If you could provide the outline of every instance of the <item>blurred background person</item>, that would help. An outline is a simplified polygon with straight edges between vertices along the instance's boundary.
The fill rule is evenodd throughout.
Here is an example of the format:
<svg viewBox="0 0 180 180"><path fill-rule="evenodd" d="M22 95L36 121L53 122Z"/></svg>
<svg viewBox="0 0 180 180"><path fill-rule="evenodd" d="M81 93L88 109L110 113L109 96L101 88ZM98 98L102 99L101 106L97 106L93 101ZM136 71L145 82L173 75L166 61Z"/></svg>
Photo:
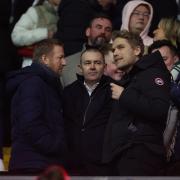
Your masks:
<svg viewBox="0 0 180 180"><path fill-rule="evenodd" d="M114 62L114 58L112 50L112 44L108 44L102 48L101 49L104 55L106 65L104 71L104 75L108 76L115 80L116 81L122 80L121 79L124 74L125 74L122 70L118 69Z"/></svg>
<svg viewBox="0 0 180 180"><path fill-rule="evenodd" d="M154 41L166 39L170 41L171 41L172 45L173 44L177 49L180 41L180 21L176 19L170 18L163 18L159 21L157 29L155 29L153 33L154 37L153 36Z"/></svg>
<svg viewBox="0 0 180 180"><path fill-rule="evenodd" d="M149 3L152 5L154 13L153 12L153 16L149 32L150 37L151 36L153 35L152 33L155 29L161 18L167 17L170 18L177 18L178 10L177 0L170 0L172 1L166 0L147 0L145 1ZM121 26L122 22L122 13L121 15L122 10L125 5L129 0L116 0L114 9L113 10L113 17L112 15L113 26L114 30L119 30Z"/></svg>
<svg viewBox="0 0 180 180"><path fill-rule="evenodd" d="M176 51L175 56L176 54L176 59L179 57L180 53L180 46L179 48L180 40L180 21L176 19L170 18L165 18L161 19L158 25L158 28L153 32L154 36L154 41L163 40L169 40L176 49ZM173 80L177 80L176 79L180 71L180 61L178 60L177 59L175 64L174 65L172 70L171 68L171 73L173 77ZM157 44L159 43L154 43Z"/></svg>
<svg viewBox="0 0 180 180"><path fill-rule="evenodd" d="M32 6L23 14L15 25L12 32L11 37L14 44L15 45L19 47L18 50L18 54L23 57L23 60L22 67L24 67L31 64L32 62L32 56L35 43L36 43L44 39L51 38L52 38L57 29L57 20L58 22L57 8L61 0L41 0L34 6Z"/></svg>
<svg viewBox="0 0 180 180"><path fill-rule="evenodd" d="M94 17L95 14L99 13L103 13L109 16L110 17L113 12L112 8L114 5L114 0L62 0L58 10L59 15L59 19L57 27L58 29L56 35L55 33L55 38L59 39L64 43L65 53L66 56L69 56L78 52L82 50L83 45L86 41L86 37L85 32L86 29L89 25L90 20Z"/></svg>
<svg viewBox="0 0 180 180"><path fill-rule="evenodd" d="M153 39L148 35L152 20L153 14L153 9L151 4L145 1L141 0L132 0L128 2L127 3L124 7L122 13L122 21L121 30L125 30L138 34L142 39L145 46L147 47L153 43Z"/></svg>
<svg viewBox="0 0 180 180"><path fill-rule="evenodd" d="M160 51L163 58L165 64L167 68L172 75L171 82L171 92L170 90L171 96L171 101L172 106L176 106L179 112L180 106L180 88L179 84L180 80L180 74L179 72L176 79L174 79L172 72L173 68L174 68L179 60L177 49L169 40L165 39L161 40L158 40L153 43L148 49L149 53L152 53L158 50ZM173 171L172 172L172 168L176 163L180 161L180 137L179 132L180 134L180 129L178 123L179 119L178 117L176 123L173 119L173 121L169 120L169 123L171 123L171 129L169 129L165 130L170 132L165 134L164 140L167 154L168 168L169 168L167 172L169 173L169 169L171 169L171 174Z"/></svg>
<svg viewBox="0 0 180 180"><path fill-rule="evenodd" d="M161 39L163 40L158 40L153 43L149 48L148 50L149 54L154 52L158 50L160 50L162 56L165 64L168 70L171 72L171 71L176 63L180 60L179 59L177 48L171 43L172 42L166 39Z"/></svg>

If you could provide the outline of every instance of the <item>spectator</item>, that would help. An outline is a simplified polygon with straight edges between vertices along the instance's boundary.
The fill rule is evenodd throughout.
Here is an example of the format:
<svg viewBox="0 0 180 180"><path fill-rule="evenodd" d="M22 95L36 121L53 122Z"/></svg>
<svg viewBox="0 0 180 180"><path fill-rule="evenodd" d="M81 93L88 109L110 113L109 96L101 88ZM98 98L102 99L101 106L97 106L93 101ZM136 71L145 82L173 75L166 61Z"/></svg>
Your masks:
<svg viewBox="0 0 180 180"><path fill-rule="evenodd" d="M180 22L177 20L170 18L165 18L161 19L158 25L158 27L154 32L154 41L163 40L168 40L175 46L177 50L176 51L176 55L178 55L179 57L180 52L179 54L180 34ZM173 76L173 80L177 80L176 79L180 71L180 62L178 61L176 61L176 63L173 68L172 70L171 68L171 73Z"/></svg>
<svg viewBox="0 0 180 180"><path fill-rule="evenodd" d="M9 167L9 172L22 173L37 173L52 164L58 164L63 165L64 155L66 148L66 144L64 134L64 123L62 115L61 92L61 85L59 80L59 76L65 64L63 44L53 39L46 39L36 45L33 58L34 62L32 65L15 72L10 73L8 77L7 89L12 95L11 109L12 125L12 149Z"/></svg>
<svg viewBox="0 0 180 180"><path fill-rule="evenodd" d="M159 41L155 41L149 48L149 53L150 53L154 52L158 50L160 51L163 58L165 64L167 68L171 73L172 74L171 85L171 101L172 99L175 103L180 99L176 96L174 96L174 90L176 89L177 85L178 82L172 78L174 78L174 76L173 71L172 71L174 67L179 60L179 59L176 47L170 42L172 41L164 40L157 40ZM171 141L171 140L175 134L176 128L176 123L174 123L174 129L171 134L170 132L172 131L167 127L166 130L164 137L164 144L167 150L167 156L169 160L172 153L171 151L173 148L171 144L173 144ZM173 123L171 119L170 121L171 125L171 129L173 129L172 123ZM169 133L166 132L168 131Z"/></svg>
<svg viewBox="0 0 180 180"><path fill-rule="evenodd" d="M32 62L32 57L34 44L44 39L51 38L52 38L57 29L56 25L58 20L57 11L57 7L59 4L61 0L41 0L36 6L32 6L23 14L19 20L15 25L11 35L13 43L17 46L20 47L18 51L19 55L23 56L23 62L22 67L24 67L31 64Z"/></svg>
<svg viewBox="0 0 180 180"><path fill-rule="evenodd" d="M135 33L139 34L141 37L145 46L148 46L152 44L153 43L153 39L152 38L148 36L149 30L151 23L153 15L153 10L152 6L148 2L141 0L133 0L128 2L126 2L128 3L124 6L122 14L122 23L121 30L126 30Z"/></svg>
<svg viewBox="0 0 180 180"><path fill-rule="evenodd" d="M144 50L144 46L141 38L137 35L131 32L125 31L118 32L114 38L112 47L114 56L115 63L118 68L126 72L121 81L120 86L113 83L111 83L112 97L117 102L113 107L112 113L108 122L107 129L105 133L105 138L103 158L103 162L111 162L113 170L117 171L115 175L126 176L157 176L165 164L165 151L163 143L163 133L166 122L166 119L169 106L170 94L170 76L168 71L159 52L143 57L142 56Z"/></svg>
<svg viewBox="0 0 180 180"><path fill-rule="evenodd" d="M156 50L160 50L162 54L164 61L169 71L174 72L171 70L175 69L172 67L176 66L177 60L179 61L179 60L176 47L169 41L167 40L160 40L156 41L150 46L149 51L150 53L156 51ZM169 152L171 156L170 157L170 161L168 162L168 166L166 174L169 176L176 176L180 175L179 171L180 153L180 129L179 122L178 122L174 129L173 138L170 138L173 140L171 145L170 148L171 151ZM175 104L179 112L180 106L180 95L179 86L180 78L180 74L179 71L175 78L175 79L176 80L172 79L171 88L171 99L174 104ZM179 119L179 114L178 116L178 121Z"/></svg>
<svg viewBox="0 0 180 180"><path fill-rule="evenodd" d="M92 46L96 47L100 47L109 42L111 38L112 32L112 25L111 21L107 15L100 13L94 16L90 22L85 32L87 38L87 42L83 45L83 47L80 52L79 52L67 57L67 66L64 68L62 76L62 81L64 86L66 86L71 83L77 79L76 74L78 71L78 70L77 66L79 65L79 61L82 50L83 51L87 48Z"/></svg>
<svg viewBox="0 0 180 180"><path fill-rule="evenodd" d="M150 37L151 36L153 35L152 32L154 31L158 24L161 18L176 18L178 13L178 7L176 3L177 0L170 0L172 1L166 0L145 0L152 5L153 9L153 16L149 32ZM112 17L113 25L114 30L119 30L121 26L122 22L122 13L121 15L122 10L125 5L129 0L116 0L116 4L114 10L113 8L113 13ZM160 7L160 11L159 9Z"/></svg>
<svg viewBox="0 0 180 180"><path fill-rule="evenodd" d="M55 37L63 41L65 49L65 56L69 56L78 52L82 50L83 44L85 43L86 39L85 34L85 30L89 24L89 21L93 18L94 14L101 13L103 13L110 16L112 12L111 8L113 3L114 3L114 0L66 0L62 0L58 10L60 19L59 20L57 27L58 27L57 34L56 32Z"/></svg>
<svg viewBox="0 0 180 180"><path fill-rule="evenodd" d="M78 75L78 79L67 87L65 87L63 96L64 98L63 104L64 110L64 114L66 125L66 129L68 140L68 145L72 161L70 163L69 173L72 175L97 176L110 175L110 170L109 166L101 163L102 153L102 148L104 136L105 127L111 111L111 107L112 101L111 97L110 84L111 80L108 76L103 76L105 65L104 56L98 49L90 48L82 52L80 59L80 63L79 67L82 75Z"/></svg>
<svg viewBox="0 0 180 180"><path fill-rule="evenodd" d="M104 70L104 74L107 76L108 76L117 81L121 80L121 79L124 74L124 72L117 68L117 67L114 62L114 59L112 49L112 45L110 44L106 44L108 45L102 48L102 49L105 59L106 66Z"/></svg>
<svg viewBox="0 0 180 180"><path fill-rule="evenodd" d="M165 64L168 70L171 71L173 68L176 62L177 63L179 60L178 53L176 48L171 42L171 41L164 39L163 40L159 40L154 42L149 48L148 50L149 54L155 52L157 50L159 50L160 51L163 58Z"/></svg>
<svg viewBox="0 0 180 180"><path fill-rule="evenodd" d="M161 19L158 25L158 28L153 32L154 36L154 41L166 39L170 41L171 41L171 42L176 48L180 48L178 46L180 43L180 24L179 20L170 18L165 18Z"/></svg>
<svg viewBox="0 0 180 180"><path fill-rule="evenodd" d="M172 18L176 19L177 17L178 11L178 7L176 3L176 0L170 0L172 1L166 0L145 0L148 2L152 5L154 11L153 16L153 17L150 30L150 35L152 36L153 34L152 33L155 29L157 26L159 22L162 18Z"/></svg>

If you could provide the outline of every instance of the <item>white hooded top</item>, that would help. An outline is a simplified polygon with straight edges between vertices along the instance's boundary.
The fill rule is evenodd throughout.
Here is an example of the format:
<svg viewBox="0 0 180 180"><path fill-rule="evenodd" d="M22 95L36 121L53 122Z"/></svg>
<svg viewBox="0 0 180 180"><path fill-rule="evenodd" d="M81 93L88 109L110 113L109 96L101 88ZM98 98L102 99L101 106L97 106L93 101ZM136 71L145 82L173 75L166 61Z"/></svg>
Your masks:
<svg viewBox="0 0 180 180"><path fill-rule="evenodd" d="M149 30L151 23L153 15L153 9L151 4L145 1L141 0L131 0L133 1L129 1L124 7L122 13L122 23L121 30L125 30L129 31L129 23L131 15L135 8L142 4L144 4L148 6L150 10L150 13L149 20L146 26L142 32L140 34L141 37L145 46L150 46L153 42L153 37L152 39L149 35L148 37Z"/></svg>

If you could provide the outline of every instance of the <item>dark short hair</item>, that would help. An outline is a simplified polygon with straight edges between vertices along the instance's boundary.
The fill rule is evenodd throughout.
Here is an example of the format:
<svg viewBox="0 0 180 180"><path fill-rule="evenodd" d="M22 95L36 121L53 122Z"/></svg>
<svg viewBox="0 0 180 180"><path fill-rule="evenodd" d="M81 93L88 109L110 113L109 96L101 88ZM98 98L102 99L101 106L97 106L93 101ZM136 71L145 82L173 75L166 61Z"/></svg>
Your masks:
<svg viewBox="0 0 180 180"><path fill-rule="evenodd" d="M89 22L88 27L91 27L94 20L99 18L108 19L112 24L112 19L110 18L111 17L104 13L95 13L92 17Z"/></svg>
<svg viewBox="0 0 180 180"><path fill-rule="evenodd" d="M139 47L140 47L141 53L140 51L139 57L142 57L144 53L144 46L142 38L137 34L132 32L130 32L126 30L123 30L119 31L114 31L112 35L112 39L113 41L117 38L121 38L126 39L132 48Z"/></svg>
<svg viewBox="0 0 180 180"><path fill-rule="evenodd" d="M46 39L44 40L43 40L37 43L34 50L33 55L33 61L40 62L42 55L44 54L48 55L47 54L51 53L55 45L62 46L63 48L63 43L56 39Z"/></svg>
<svg viewBox="0 0 180 180"><path fill-rule="evenodd" d="M174 55L178 55L177 48L170 42L172 41L166 40L157 40L156 42L155 40L151 46L149 46L148 50L148 54L152 53L153 50L160 48L164 46L170 47L169 48Z"/></svg>
<svg viewBox="0 0 180 180"><path fill-rule="evenodd" d="M87 48L81 53L80 58L80 64L82 64L82 58L83 54L85 54L87 52L97 52L101 54L103 58L104 64L105 62L104 55L102 51L98 48L92 47L88 47L90 48Z"/></svg>

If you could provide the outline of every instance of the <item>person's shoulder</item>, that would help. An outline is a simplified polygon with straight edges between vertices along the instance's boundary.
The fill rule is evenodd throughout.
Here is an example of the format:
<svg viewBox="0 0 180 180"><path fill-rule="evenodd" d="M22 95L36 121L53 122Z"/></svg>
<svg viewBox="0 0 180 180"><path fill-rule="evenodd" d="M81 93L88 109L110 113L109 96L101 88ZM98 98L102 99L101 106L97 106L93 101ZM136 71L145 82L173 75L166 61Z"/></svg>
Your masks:
<svg viewBox="0 0 180 180"><path fill-rule="evenodd" d="M38 89L42 88L42 84L44 86L46 83L41 77L35 74L34 74L30 76L23 80L25 81L22 81L21 86L22 87L26 88L29 87L33 87L33 89Z"/></svg>
<svg viewBox="0 0 180 180"><path fill-rule="evenodd" d="M75 81L68 85L64 88L64 91L71 91L71 90L76 88L80 86L80 84L78 80L75 80Z"/></svg>
<svg viewBox="0 0 180 180"><path fill-rule="evenodd" d="M37 19L37 14L36 10L34 6L30 6L32 7L29 7L25 13L23 14L22 15L18 21L17 24L18 24L23 21L25 20L34 21Z"/></svg>
<svg viewBox="0 0 180 180"><path fill-rule="evenodd" d="M35 14L36 14L36 6L30 6L25 13L26 14L30 15Z"/></svg>

